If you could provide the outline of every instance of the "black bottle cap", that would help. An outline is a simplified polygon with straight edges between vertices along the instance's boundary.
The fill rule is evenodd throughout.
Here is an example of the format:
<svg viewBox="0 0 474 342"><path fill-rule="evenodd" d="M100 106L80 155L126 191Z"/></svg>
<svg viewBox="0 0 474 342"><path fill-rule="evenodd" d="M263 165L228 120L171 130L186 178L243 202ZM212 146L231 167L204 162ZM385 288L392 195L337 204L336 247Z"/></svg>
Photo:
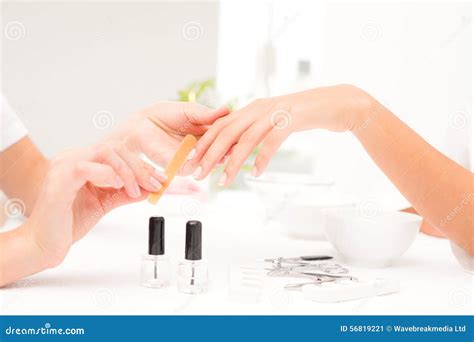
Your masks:
<svg viewBox="0 0 474 342"><path fill-rule="evenodd" d="M164 255L165 251L165 221L163 217L150 217L149 222L149 232L148 251L149 255Z"/></svg>
<svg viewBox="0 0 474 342"><path fill-rule="evenodd" d="M186 232L185 255L185 260L202 260L202 226L200 221L188 221L186 225Z"/></svg>

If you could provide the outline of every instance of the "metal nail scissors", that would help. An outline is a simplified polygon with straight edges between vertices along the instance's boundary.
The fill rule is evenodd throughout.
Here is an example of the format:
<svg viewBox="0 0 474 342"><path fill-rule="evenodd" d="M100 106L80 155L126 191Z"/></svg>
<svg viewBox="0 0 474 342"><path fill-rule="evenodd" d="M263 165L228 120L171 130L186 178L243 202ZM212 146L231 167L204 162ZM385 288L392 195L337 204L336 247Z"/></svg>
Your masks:
<svg viewBox="0 0 474 342"><path fill-rule="evenodd" d="M336 263L324 262L320 262L323 260L328 260L332 258L328 256L310 256L306 257L286 258L282 257L271 259L266 259L264 260L267 265L264 269L271 270L277 270L300 271L313 271L323 273L330 275L343 275L349 273L348 269Z"/></svg>
<svg viewBox="0 0 474 342"><path fill-rule="evenodd" d="M327 281L342 280L340 279L354 280L355 277L348 275L336 275L332 274L322 273L307 271L299 271L284 269L278 270L272 270L267 273L268 276L273 277L286 277L309 278L313 280L324 282Z"/></svg>

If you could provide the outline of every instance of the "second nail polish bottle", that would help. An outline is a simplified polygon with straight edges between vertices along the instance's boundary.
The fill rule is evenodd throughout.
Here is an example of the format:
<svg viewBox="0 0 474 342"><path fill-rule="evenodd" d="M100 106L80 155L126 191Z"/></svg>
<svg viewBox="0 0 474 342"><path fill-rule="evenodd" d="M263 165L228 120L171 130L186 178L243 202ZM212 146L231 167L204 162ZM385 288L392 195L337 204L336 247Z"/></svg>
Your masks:
<svg viewBox="0 0 474 342"><path fill-rule="evenodd" d="M157 288L165 287L169 284L170 274L170 265L169 260L165 255L165 221L163 217L150 217L149 222L148 254L144 255L142 259L141 270L141 284L146 287Z"/></svg>
<svg viewBox="0 0 474 342"><path fill-rule="evenodd" d="M207 291L208 279L208 271L207 264L202 259L202 226L200 221L188 221L186 225L185 257L185 260L179 263L178 270L178 288L181 292L193 294L201 293Z"/></svg>

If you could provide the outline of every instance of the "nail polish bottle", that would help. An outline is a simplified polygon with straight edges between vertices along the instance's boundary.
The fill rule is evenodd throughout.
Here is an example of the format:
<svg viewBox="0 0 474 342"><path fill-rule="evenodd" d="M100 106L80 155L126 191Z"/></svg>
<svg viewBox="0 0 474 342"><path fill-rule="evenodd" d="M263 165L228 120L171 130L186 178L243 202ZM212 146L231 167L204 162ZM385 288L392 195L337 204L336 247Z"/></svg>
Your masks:
<svg viewBox="0 0 474 342"><path fill-rule="evenodd" d="M207 264L202 259L202 226L200 221L188 221L186 225L185 257L185 260L178 264L178 288L181 292L193 294L201 293L207 291L208 279L208 271Z"/></svg>
<svg viewBox="0 0 474 342"><path fill-rule="evenodd" d="M168 285L170 277L170 264L168 259L165 255L165 222L163 217L150 217L149 222L148 254L147 254L142 257L141 270L141 285L147 287L156 288L160 288Z"/></svg>

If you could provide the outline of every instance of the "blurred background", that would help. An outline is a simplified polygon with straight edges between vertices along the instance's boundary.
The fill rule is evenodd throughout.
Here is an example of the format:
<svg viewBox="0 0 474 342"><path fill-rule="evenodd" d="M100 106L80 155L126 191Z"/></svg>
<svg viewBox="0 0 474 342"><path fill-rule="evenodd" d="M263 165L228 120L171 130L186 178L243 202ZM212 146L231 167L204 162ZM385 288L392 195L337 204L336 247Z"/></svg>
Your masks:
<svg viewBox="0 0 474 342"><path fill-rule="evenodd" d="M64 148L95 142L136 110L161 100L198 101L213 107L226 103L237 109L255 98L276 95L324 85L348 83L361 87L377 98L438 149L444 150L446 128L451 127L466 131L472 128L472 4L449 2L432 4L427 2L404 2L342 3L288 0L284 1L148 1L144 2L126 1L79 2L71 1L5 1L1 3L1 90L28 128L33 139L47 155L51 156ZM377 206L400 209L408 204L369 158L352 135L314 131L293 136L288 140L272 163L270 170L307 174L333 180L338 191L364 202L377 197Z"/></svg>

